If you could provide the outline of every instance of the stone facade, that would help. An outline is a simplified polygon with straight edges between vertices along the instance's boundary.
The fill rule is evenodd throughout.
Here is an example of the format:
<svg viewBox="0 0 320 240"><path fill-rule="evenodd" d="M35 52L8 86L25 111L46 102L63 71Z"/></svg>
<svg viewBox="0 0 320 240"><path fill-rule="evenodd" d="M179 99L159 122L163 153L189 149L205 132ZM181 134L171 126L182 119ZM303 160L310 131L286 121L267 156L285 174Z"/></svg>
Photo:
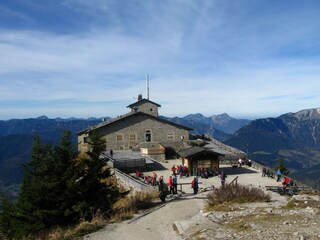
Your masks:
<svg viewBox="0 0 320 240"><path fill-rule="evenodd" d="M158 117L158 107L160 107L160 105L145 99L143 99L135 103L128 106L131 110L131 112L137 112L137 111L146 113L152 115L156 117Z"/></svg>
<svg viewBox="0 0 320 240"><path fill-rule="evenodd" d="M110 121L99 124L89 129L84 130L78 133L78 145L79 151L84 152L89 151L89 146L87 142L87 139L92 130L95 129L96 133L106 140L106 151L111 150L129 150L134 148L143 143L177 142L183 140L188 142L190 128L177 124L171 122L158 117L158 108L160 105L145 99L142 99L136 103L129 105L131 112ZM152 114L144 112L149 110Z"/></svg>

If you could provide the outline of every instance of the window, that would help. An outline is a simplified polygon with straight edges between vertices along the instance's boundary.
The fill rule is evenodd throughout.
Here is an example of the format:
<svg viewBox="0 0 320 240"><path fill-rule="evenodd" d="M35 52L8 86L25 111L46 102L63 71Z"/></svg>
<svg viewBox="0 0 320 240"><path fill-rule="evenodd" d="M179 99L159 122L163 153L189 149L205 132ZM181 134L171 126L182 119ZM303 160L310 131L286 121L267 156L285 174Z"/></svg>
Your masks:
<svg viewBox="0 0 320 240"><path fill-rule="evenodd" d="M130 133L129 136L129 141L136 141L137 139L136 134L134 133Z"/></svg>
<svg viewBox="0 0 320 240"><path fill-rule="evenodd" d="M167 140L174 140L174 134L172 133L168 133L167 136Z"/></svg>
<svg viewBox="0 0 320 240"><path fill-rule="evenodd" d="M124 135L122 134L117 134L116 137L116 141L123 141L124 139Z"/></svg>
<svg viewBox="0 0 320 240"><path fill-rule="evenodd" d="M154 111L153 110L153 108L150 108L150 112Z"/></svg>
<svg viewBox="0 0 320 240"><path fill-rule="evenodd" d="M145 133L145 141L147 142L151 142L152 140L151 135L151 131L150 130L146 130Z"/></svg>
<svg viewBox="0 0 320 240"><path fill-rule="evenodd" d="M84 137L83 140L84 138L84 143L89 143L89 137Z"/></svg>

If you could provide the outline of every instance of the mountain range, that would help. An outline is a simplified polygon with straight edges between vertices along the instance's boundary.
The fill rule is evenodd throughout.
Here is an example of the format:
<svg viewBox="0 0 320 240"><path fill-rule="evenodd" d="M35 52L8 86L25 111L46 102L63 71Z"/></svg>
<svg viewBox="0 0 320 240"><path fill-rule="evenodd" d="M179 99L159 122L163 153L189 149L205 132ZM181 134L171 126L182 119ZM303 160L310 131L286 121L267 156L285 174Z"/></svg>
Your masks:
<svg viewBox="0 0 320 240"><path fill-rule="evenodd" d="M303 110L295 113L290 113L284 114L276 118L272 118L258 119L251 122L234 133L231 137L224 141L224 143L242 150L248 153L250 158L263 164L274 168L281 159L286 167L291 170L291 176L296 179L318 188L320 181L319 173L320 169L320 108Z"/></svg>
<svg viewBox="0 0 320 240"><path fill-rule="evenodd" d="M64 119L60 118L50 119L44 115L37 118L21 119L15 119L4 121L0 121L0 140L2 144L0 146L0 184L20 183L23 175L21 164L30 160L33 141L33 137L37 134L40 136L43 142L54 144L58 143L62 135L63 130L70 130L72 134L74 143L77 142L75 133L98 123L102 121L102 118L92 118L84 119L72 118ZM247 123L250 120L239 120L239 122L226 114L218 115L207 118L200 114L194 114L181 118L170 118L171 121L188 126L194 129L194 134L207 134L211 136L214 136L219 139L227 139L225 138L231 134L224 133L224 131L229 133L237 129L237 127ZM104 120L109 120L111 117L105 117ZM215 127L222 129L218 131Z"/></svg>
<svg viewBox="0 0 320 240"><path fill-rule="evenodd" d="M296 113L287 113L275 118L268 118L252 120L231 118L227 113L206 117L199 113L195 114L190 114L184 117L178 117L170 118L162 116L161 117L170 121L187 126L193 129L192 135L209 135L229 145L248 153L250 158L267 166L274 168L281 159L287 168L291 169L291 175L298 180L303 181L311 185L316 186L320 184L320 179L318 175L320 168L320 108L303 110ZM23 175L21 164L30 160L33 141L33 137L38 134L44 142L53 143L58 143L62 135L63 130L70 130L74 137L73 140L76 144L76 138L75 133L79 131L102 121L102 118L76 119L78 118L61 119L63 118L50 119L45 116L28 119L15 119L4 121L0 121L0 139L1 143L0 150L0 185L8 185L12 183L20 183ZM106 117L107 120L111 118Z"/></svg>
<svg viewBox="0 0 320 240"><path fill-rule="evenodd" d="M221 141L228 139L235 131L248 124L251 121L247 119L237 119L233 118L226 113L210 116L212 117L206 117L199 113L195 114L190 114L186 116L181 118L177 117L171 118L161 117L170 121L187 126L193 129L192 134L197 135L207 135L215 138Z"/></svg>

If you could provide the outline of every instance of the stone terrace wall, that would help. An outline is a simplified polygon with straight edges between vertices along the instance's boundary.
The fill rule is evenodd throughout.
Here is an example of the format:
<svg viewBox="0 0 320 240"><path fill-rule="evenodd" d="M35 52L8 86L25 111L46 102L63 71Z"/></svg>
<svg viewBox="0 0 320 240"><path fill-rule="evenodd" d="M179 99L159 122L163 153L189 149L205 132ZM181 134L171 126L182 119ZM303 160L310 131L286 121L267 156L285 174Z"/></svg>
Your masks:
<svg viewBox="0 0 320 240"><path fill-rule="evenodd" d="M116 177L122 182L127 189L133 188L134 190L141 191L153 191L157 190L157 187L151 186L144 183L136 179L131 176L120 171L114 168Z"/></svg>

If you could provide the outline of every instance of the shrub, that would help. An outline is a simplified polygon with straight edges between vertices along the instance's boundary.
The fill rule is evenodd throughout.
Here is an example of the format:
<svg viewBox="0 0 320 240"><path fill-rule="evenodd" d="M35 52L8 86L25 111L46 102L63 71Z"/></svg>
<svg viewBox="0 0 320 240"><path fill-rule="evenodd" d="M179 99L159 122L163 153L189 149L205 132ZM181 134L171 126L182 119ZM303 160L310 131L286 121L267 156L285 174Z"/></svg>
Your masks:
<svg viewBox="0 0 320 240"><path fill-rule="evenodd" d="M224 188L215 189L207 195L208 199L207 201L209 205L217 205L227 203L244 203L253 202L266 201L270 201L271 198L269 194L267 194L262 190L261 189L252 187L238 185L236 186L228 186Z"/></svg>

